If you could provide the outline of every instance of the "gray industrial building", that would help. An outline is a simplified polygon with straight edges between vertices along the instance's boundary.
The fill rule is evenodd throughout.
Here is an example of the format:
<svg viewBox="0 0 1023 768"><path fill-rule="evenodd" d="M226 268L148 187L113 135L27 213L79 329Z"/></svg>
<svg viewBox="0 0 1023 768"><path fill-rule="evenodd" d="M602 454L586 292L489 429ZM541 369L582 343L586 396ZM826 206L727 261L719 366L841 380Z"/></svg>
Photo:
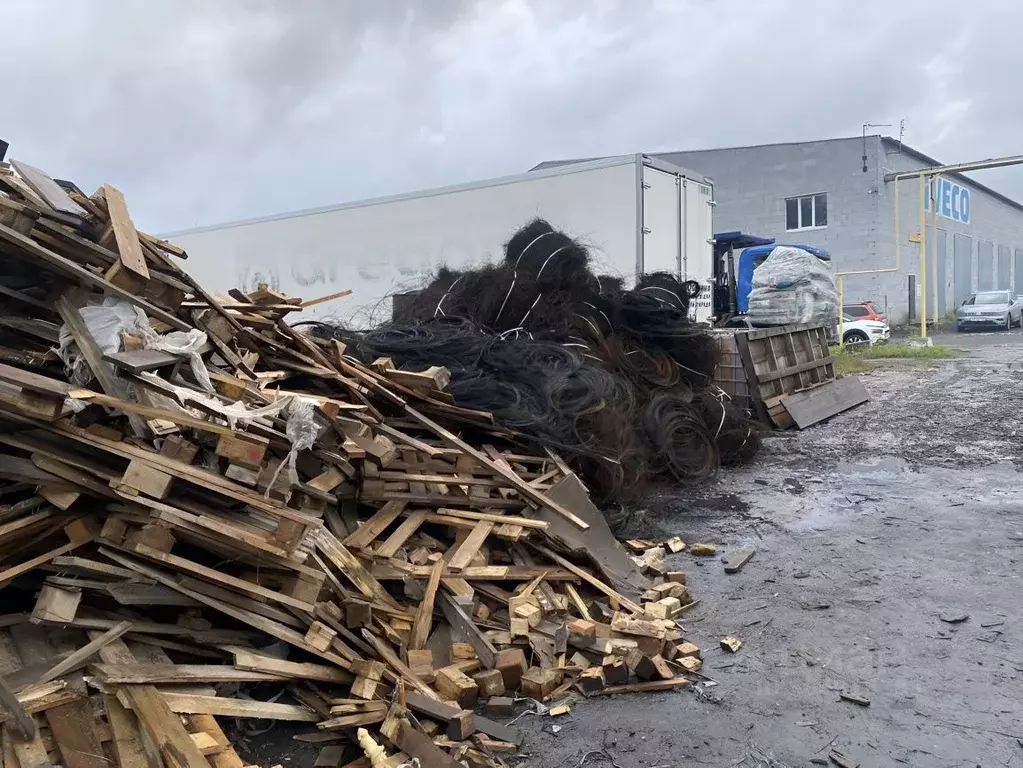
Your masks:
<svg viewBox="0 0 1023 768"><path fill-rule="evenodd" d="M649 153L673 164L705 174L714 180L716 204L714 228L718 232L735 230L776 239L780 243L805 243L828 249L837 273L884 270L845 277L845 302L872 300L887 311L893 324L917 318L920 305L919 259L920 255L919 191L917 178L885 183L885 175L941 165L938 161L890 137L873 136L705 150ZM1023 294L1023 205L962 174L947 174L934 182L936 242L929 210L927 216L928 275L926 310L927 318L944 317L975 290L1010 288ZM553 161L536 166L543 168L577 161ZM896 234L896 187L898 191L899 230Z"/></svg>

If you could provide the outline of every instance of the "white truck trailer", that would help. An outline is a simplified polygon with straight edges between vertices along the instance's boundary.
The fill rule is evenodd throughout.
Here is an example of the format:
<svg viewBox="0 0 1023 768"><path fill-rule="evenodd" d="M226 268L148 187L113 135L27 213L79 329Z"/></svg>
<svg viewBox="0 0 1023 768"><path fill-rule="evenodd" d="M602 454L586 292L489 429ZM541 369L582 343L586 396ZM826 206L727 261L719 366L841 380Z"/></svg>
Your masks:
<svg viewBox="0 0 1023 768"><path fill-rule="evenodd" d="M502 258L504 242L532 217L541 217L589 246L595 272L623 277L631 284L638 274L664 270L701 285L694 316L700 322L710 317L713 274L713 187L711 179L639 153L483 181L171 233L163 235L189 252L186 269L210 291L253 290L261 282L276 290L308 300L350 289L351 296L317 305L302 313L303 317L332 317L361 327L391 318L391 295L424 286L440 266L463 268Z"/></svg>

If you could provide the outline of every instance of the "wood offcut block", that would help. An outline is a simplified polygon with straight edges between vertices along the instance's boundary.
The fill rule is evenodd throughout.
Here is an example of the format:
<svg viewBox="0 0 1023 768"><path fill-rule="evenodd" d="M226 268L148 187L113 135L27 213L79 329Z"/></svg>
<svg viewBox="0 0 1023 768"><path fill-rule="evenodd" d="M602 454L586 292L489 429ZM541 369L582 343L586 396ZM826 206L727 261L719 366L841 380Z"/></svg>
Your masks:
<svg viewBox="0 0 1023 768"><path fill-rule="evenodd" d="M476 721L474 712L472 710L464 709L448 721L446 732L447 737L455 741L462 741L470 737L476 731Z"/></svg>
<svg viewBox="0 0 1023 768"><path fill-rule="evenodd" d="M505 686L503 677L500 670L494 669L480 671L473 676L473 680L477 684L481 696L488 698L495 696L499 696L505 693Z"/></svg>
<svg viewBox="0 0 1023 768"><path fill-rule="evenodd" d="M32 621L71 622L74 618L82 596L81 589L67 589L47 584L43 584L41 590L32 613Z"/></svg>
<svg viewBox="0 0 1023 768"><path fill-rule="evenodd" d="M497 696L490 699L486 705L486 711L488 716L493 717L506 717L514 715L514 699L507 697Z"/></svg>
<svg viewBox="0 0 1023 768"><path fill-rule="evenodd" d="M159 500L165 499L169 494L174 477L170 474L155 468L137 459L132 459L120 480L113 480L112 484L124 486L132 491Z"/></svg>
<svg viewBox="0 0 1023 768"><path fill-rule="evenodd" d="M216 446L216 454L232 463L257 471L261 468L269 443L268 439L258 437L244 433L236 433L231 435L221 435Z"/></svg>
<svg viewBox="0 0 1023 768"><path fill-rule="evenodd" d="M319 621L315 621L310 625L305 637L306 643L320 652L326 652L330 647L333 640L337 632Z"/></svg>
<svg viewBox="0 0 1023 768"><path fill-rule="evenodd" d="M125 544L128 549L133 549L140 546L144 546L165 553L171 552L175 543L175 539L169 527L150 523L128 534Z"/></svg>
<svg viewBox="0 0 1023 768"><path fill-rule="evenodd" d="M603 661L602 668L604 680L606 685L623 685L628 683L629 675L629 669L624 660L617 656L606 656Z"/></svg>
<svg viewBox="0 0 1023 768"><path fill-rule="evenodd" d="M518 648L500 650L495 658L494 668L500 671L504 680L506 691L518 691L522 676L528 668L523 650Z"/></svg>
<svg viewBox="0 0 1023 768"><path fill-rule="evenodd" d="M434 679L433 656L432 651L428 649L422 650L407 650L407 664L415 676L427 683L432 683Z"/></svg>
<svg viewBox="0 0 1023 768"><path fill-rule="evenodd" d="M470 643L456 642L451 645L449 655L449 664L455 664L464 661L476 661L478 657L475 650Z"/></svg>
<svg viewBox="0 0 1023 768"><path fill-rule="evenodd" d="M473 709L478 699L478 688L475 682L457 667L449 666L435 670L434 686L443 699L455 702L463 709Z"/></svg>
<svg viewBox="0 0 1023 768"><path fill-rule="evenodd" d="M656 668L651 659L637 648L629 651L625 658L626 664L630 671L640 680L651 680L657 673Z"/></svg>
<svg viewBox="0 0 1023 768"><path fill-rule="evenodd" d="M694 657L698 659L701 658L701 651L698 646L690 642L683 642L677 646L677 657Z"/></svg>
<svg viewBox="0 0 1023 768"><path fill-rule="evenodd" d="M591 666L583 671L577 679L576 683L580 690L585 694L591 694L601 691L606 686L604 670L602 666Z"/></svg>
<svg viewBox="0 0 1023 768"><path fill-rule="evenodd" d="M681 611L682 604L677 597L666 597L644 606L644 610L647 615L657 619L671 619L678 615Z"/></svg>
<svg viewBox="0 0 1023 768"><path fill-rule="evenodd" d="M198 452L198 445L187 440L178 435L170 435L164 439L160 449L160 455L188 464L193 462Z"/></svg>
<svg viewBox="0 0 1023 768"><path fill-rule="evenodd" d="M370 602L353 599L349 599L344 602L346 628L355 629L363 627L372 627L373 623L373 616L372 605Z"/></svg>
<svg viewBox="0 0 1023 768"><path fill-rule="evenodd" d="M687 577L684 571L673 571L665 574L666 581L677 583L685 586Z"/></svg>
<svg viewBox="0 0 1023 768"><path fill-rule="evenodd" d="M555 670L532 667L523 674L520 683L521 693L525 696L539 700L543 699L551 694L560 684L562 673Z"/></svg>
<svg viewBox="0 0 1023 768"><path fill-rule="evenodd" d="M577 619L568 622L568 631L570 635L583 638L596 638L596 622L581 619Z"/></svg>

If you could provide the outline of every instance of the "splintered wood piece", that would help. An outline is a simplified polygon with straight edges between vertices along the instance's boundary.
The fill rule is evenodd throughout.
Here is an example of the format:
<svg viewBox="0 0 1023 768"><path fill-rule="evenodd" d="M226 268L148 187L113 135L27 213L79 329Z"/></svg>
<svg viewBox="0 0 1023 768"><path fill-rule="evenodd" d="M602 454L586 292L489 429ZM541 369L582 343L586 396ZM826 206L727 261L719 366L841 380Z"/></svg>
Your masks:
<svg viewBox="0 0 1023 768"><path fill-rule="evenodd" d="M445 564L438 558L433 565L423 599L420 604L415 617L408 645L409 650L420 650L424 648L430 633L436 596Z"/></svg>
<svg viewBox="0 0 1023 768"><path fill-rule="evenodd" d="M148 280L150 275L135 226L130 216L124 196L121 191L109 184L105 184L101 187L106 200L108 212L116 243L121 264L139 276Z"/></svg>
<svg viewBox="0 0 1023 768"><path fill-rule="evenodd" d="M448 567L454 571L459 571L469 565L493 529L495 524L489 521L479 521L473 528L469 535L464 538L448 561Z"/></svg>
<svg viewBox="0 0 1023 768"><path fill-rule="evenodd" d="M402 614L406 612L364 567L354 555L330 532L321 528L312 533L312 539L318 550L368 598L372 601L378 601Z"/></svg>

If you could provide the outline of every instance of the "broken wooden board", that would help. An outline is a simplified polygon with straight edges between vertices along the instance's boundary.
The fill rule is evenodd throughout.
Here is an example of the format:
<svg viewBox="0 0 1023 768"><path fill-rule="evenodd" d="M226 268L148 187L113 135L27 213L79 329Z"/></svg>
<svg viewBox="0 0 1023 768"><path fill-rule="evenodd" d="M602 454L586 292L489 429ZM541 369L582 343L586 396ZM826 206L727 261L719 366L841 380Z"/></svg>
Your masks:
<svg viewBox="0 0 1023 768"><path fill-rule="evenodd" d="M539 509L534 512L536 517L548 523L547 535L557 540L574 552L588 557L618 592L635 600L651 583L614 537L604 517L590 499L585 487L573 472L565 476L548 492L548 496L587 522L589 526L585 531L546 509Z"/></svg>
<svg viewBox="0 0 1023 768"><path fill-rule="evenodd" d="M814 388L782 396L780 401L796 425L801 429L808 427L870 400L869 394L859 377L847 375Z"/></svg>

